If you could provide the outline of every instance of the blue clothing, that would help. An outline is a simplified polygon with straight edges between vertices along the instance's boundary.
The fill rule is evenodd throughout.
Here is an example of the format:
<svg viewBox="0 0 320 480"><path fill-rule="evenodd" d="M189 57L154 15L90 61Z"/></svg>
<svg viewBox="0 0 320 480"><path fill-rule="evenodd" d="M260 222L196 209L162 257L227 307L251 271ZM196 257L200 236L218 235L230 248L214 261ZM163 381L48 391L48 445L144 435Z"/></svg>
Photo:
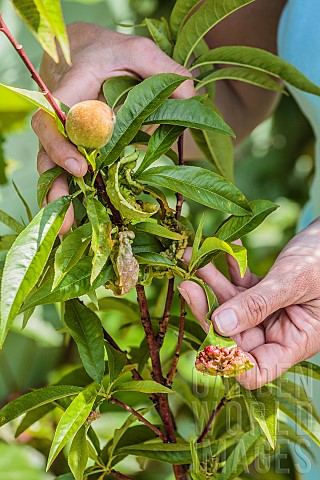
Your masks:
<svg viewBox="0 0 320 480"><path fill-rule="evenodd" d="M314 84L320 85L320 7L319 0L288 0L281 17L278 32L278 50L279 56L291 63L307 76ZM295 98L301 109L309 121L314 131L316 139L315 152L315 174L312 186L310 192L310 199L303 211L302 217L300 222L299 229L306 227L311 221L320 216L320 97L302 92L292 87L287 87Z"/></svg>
<svg viewBox="0 0 320 480"><path fill-rule="evenodd" d="M320 5L319 0L288 0L285 8L281 16L278 32L278 50L279 56L291 63L313 82L320 86ZM309 196L309 200L302 213L298 230L303 229L315 219L320 216L320 97L302 92L292 87L287 86L294 97L313 128L316 140L315 147L315 173ZM312 449L315 455L316 463L312 465L312 469L307 469L303 478L307 480L315 480L320 478L319 447L312 443ZM311 396L319 413L320 382L312 381ZM319 364L320 353L311 361ZM296 457L296 463L301 466L302 462Z"/></svg>

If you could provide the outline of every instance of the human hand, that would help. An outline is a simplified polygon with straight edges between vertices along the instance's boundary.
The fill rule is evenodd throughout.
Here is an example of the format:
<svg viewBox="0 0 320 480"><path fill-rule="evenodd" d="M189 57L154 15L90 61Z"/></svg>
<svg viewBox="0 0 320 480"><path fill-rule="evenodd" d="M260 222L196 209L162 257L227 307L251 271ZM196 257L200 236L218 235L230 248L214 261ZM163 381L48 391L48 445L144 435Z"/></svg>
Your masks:
<svg viewBox="0 0 320 480"><path fill-rule="evenodd" d="M221 305L217 308L212 316L215 329L222 335L231 336L256 366L237 378L245 388L255 389L278 377L293 365L316 354L320 349L320 230L320 220L317 220L292 239L281 253L268 273L262 280L247 271L243 279L240 275L234 258L228 258L231 283L211 264L199 270L197 274L214 290ZM183 281L178 288L197 318L207 330L206 316L208 309L205 295L200 286L190 281ZM186 252L186 260L190 256L190 252Z"/></svg>
<svg viewBox="0 0 320 480"><path fill-rule="evenodd" d="M125 35L91 24L77 23L68 27L72 62L72 67L68 66L61 58L60 64L55 64L48 55L44 55L40 71L41 76L54 96L69 106L84 100L99 99L102 84L108 78L121 75L132 75L143 79L155 74L167 72L190 76L188 70L175 62L158 48L150 39L142 37ZM76 147L59 132L52 117L39 109L32 118L32 126L40 141L41 146L38 155L38 170L40 175L57 164L76 177L82 177L87 172L87 163ZM48 203L68 193L67 179L66 175L61 175L54 183L47 197ZM173 96L177 98L188 98L195 94L192 81L185 81L176 91ZM74 218L72 207L70 207L61 230L59 234L64 234L71 228Z"/></svg>

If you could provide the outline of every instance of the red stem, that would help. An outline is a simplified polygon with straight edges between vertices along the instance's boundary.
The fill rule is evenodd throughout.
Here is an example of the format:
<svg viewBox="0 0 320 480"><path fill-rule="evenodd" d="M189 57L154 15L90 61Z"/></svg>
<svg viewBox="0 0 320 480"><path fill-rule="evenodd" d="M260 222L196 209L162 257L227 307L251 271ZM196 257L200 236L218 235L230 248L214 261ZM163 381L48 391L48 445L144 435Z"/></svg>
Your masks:
<svg viewBox="0 0 320 480"><path fill-rule="evenodd" d="M8 28L4 21L1 12L0 14L0 32L4 33L19 55L31 74L32 79L35 81L48 101L51 105L63 125L65 124L66 116L64 112L60 108L56 102L54 98L36 70L32 64L25 51L21 44L19 44Z"/></svg>
<svg viewBox="0 0 320 480"><path fill-rule="evenodd" d="M185 308L185 300L180 294L180 317L179 330L177 344L175 353L171 368L169 373L167 377L167 385L170 386L176 373L179 360L180 357L183 338L186 313Z"/></svg>
<svg viewBox="0 0 320 480"><path fill-rule="evenodd" d="M138 412L128 405L113 397L110 400L111 403L116 404L128 411L136 417L139 421L143 423L152 430L153 430L156 435L163 441L165 442L166 438L163 434L160 429L159 429L146 419Z"/></svg>
<svg viewBox="0 0 320 480"><path fill-rule="evenodd" d="M206 425L203 431L197 440L196 444L197 443L202 443L206 436L209 432L212 427L213 422L216 416L222 408L226 405L227 401L226 397L223 397L216 409L212 412Z"/></svg>

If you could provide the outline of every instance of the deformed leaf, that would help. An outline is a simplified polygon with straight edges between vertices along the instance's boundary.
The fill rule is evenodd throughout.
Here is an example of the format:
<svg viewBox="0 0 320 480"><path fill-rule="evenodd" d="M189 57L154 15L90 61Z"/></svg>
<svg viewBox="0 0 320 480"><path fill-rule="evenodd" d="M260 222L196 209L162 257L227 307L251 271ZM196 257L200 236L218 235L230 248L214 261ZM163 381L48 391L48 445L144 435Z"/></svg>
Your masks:
<svg viewBox="0 0 320 480"><path fill-rule="evenodd" d="M102 326L100 320L97 315L78 300L71 300L66 302L64 320L69 332L76 344L84 367L89 376L97 383L101 383L103 378L105 368L104 359L104 338Z"/></svg>
<svg viewBox="0 0 320 480"><path fill-rule="evenodd" d="M42 406L58 399L70 396L75 395L82 391L81 387L69 385L65 386L61 385L62 386L51 386L38 389L17 398L6 405L0 410L0 427L23 414L38 407Z"/></svg>
<svg viewBox="0 0 320 480"><path fill-rule="evenodd" d="M47 466L47 469L49 469L54 460L67 443L85 422L90 413L99 390L99 386L95 384L94 385L90 385L80 393L77 396L72 402L63 414L56 429L53 441L50 449Z"/></svg>
<svg viewBox="0 0 320 480"><path fill-rule="evenodd" d="M42 210L38 214L19 236L12 246L6 258L2 281L0 338L2 345L11 324L18 313L21 306L26 297L31 291L40 277L43 270L48 259L55 239L62 225L66 213L71 201L71 197L64 196L49 204Z"/></svg>
<svg viewBox="0 0 320 480"><path fill-rule="evenodd" d="M117 275L117 284L114 293L118 295L123 295L129 292L136 284L138 280L139 270L139 263L133 255L131 244L135 234L130 230L119 231L119 239L118 250L115 258L112 259L115 266L115 270Z"/></svg>
<svg viewBox="0 0 320 480"><path fill-rule="evenodd" d="M153 167L139 175L139 181L167 188L175 192L179 192L186 197L191 199L196 202L225 212L241 216L246 215L251 212L250 206L242 193L230 182L219 175L203 168L191 166L185 166L182 168L178 166Z"/></svg>
<svg viewBox="0 0 320 480"><path fill-rule="evenodd" d="M139 231L149 233L153 235L174 240L182 240L183 236L179 233L175 231L173 231L168 228L153 221L149 221L147 222L140 222L134 225L134 228Z"/></svg>

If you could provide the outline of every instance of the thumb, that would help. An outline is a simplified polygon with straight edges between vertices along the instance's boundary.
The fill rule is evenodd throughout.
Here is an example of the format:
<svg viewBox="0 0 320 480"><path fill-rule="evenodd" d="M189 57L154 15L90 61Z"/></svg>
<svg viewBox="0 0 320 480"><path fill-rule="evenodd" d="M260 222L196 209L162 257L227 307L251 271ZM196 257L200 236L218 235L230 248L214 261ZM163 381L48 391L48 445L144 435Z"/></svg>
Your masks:
<svg viewBox="0 0 320 480"><path fill-rule="evenodd" d="M259 324L276 311L289 305L295 303L296 289L293 289L292 281L286 280L279 270L272 270L261 282L249 289L238 294L216 309L212 317L215 327L220 334L227 336L232 336L243 331L251 328Z"/></svg>

